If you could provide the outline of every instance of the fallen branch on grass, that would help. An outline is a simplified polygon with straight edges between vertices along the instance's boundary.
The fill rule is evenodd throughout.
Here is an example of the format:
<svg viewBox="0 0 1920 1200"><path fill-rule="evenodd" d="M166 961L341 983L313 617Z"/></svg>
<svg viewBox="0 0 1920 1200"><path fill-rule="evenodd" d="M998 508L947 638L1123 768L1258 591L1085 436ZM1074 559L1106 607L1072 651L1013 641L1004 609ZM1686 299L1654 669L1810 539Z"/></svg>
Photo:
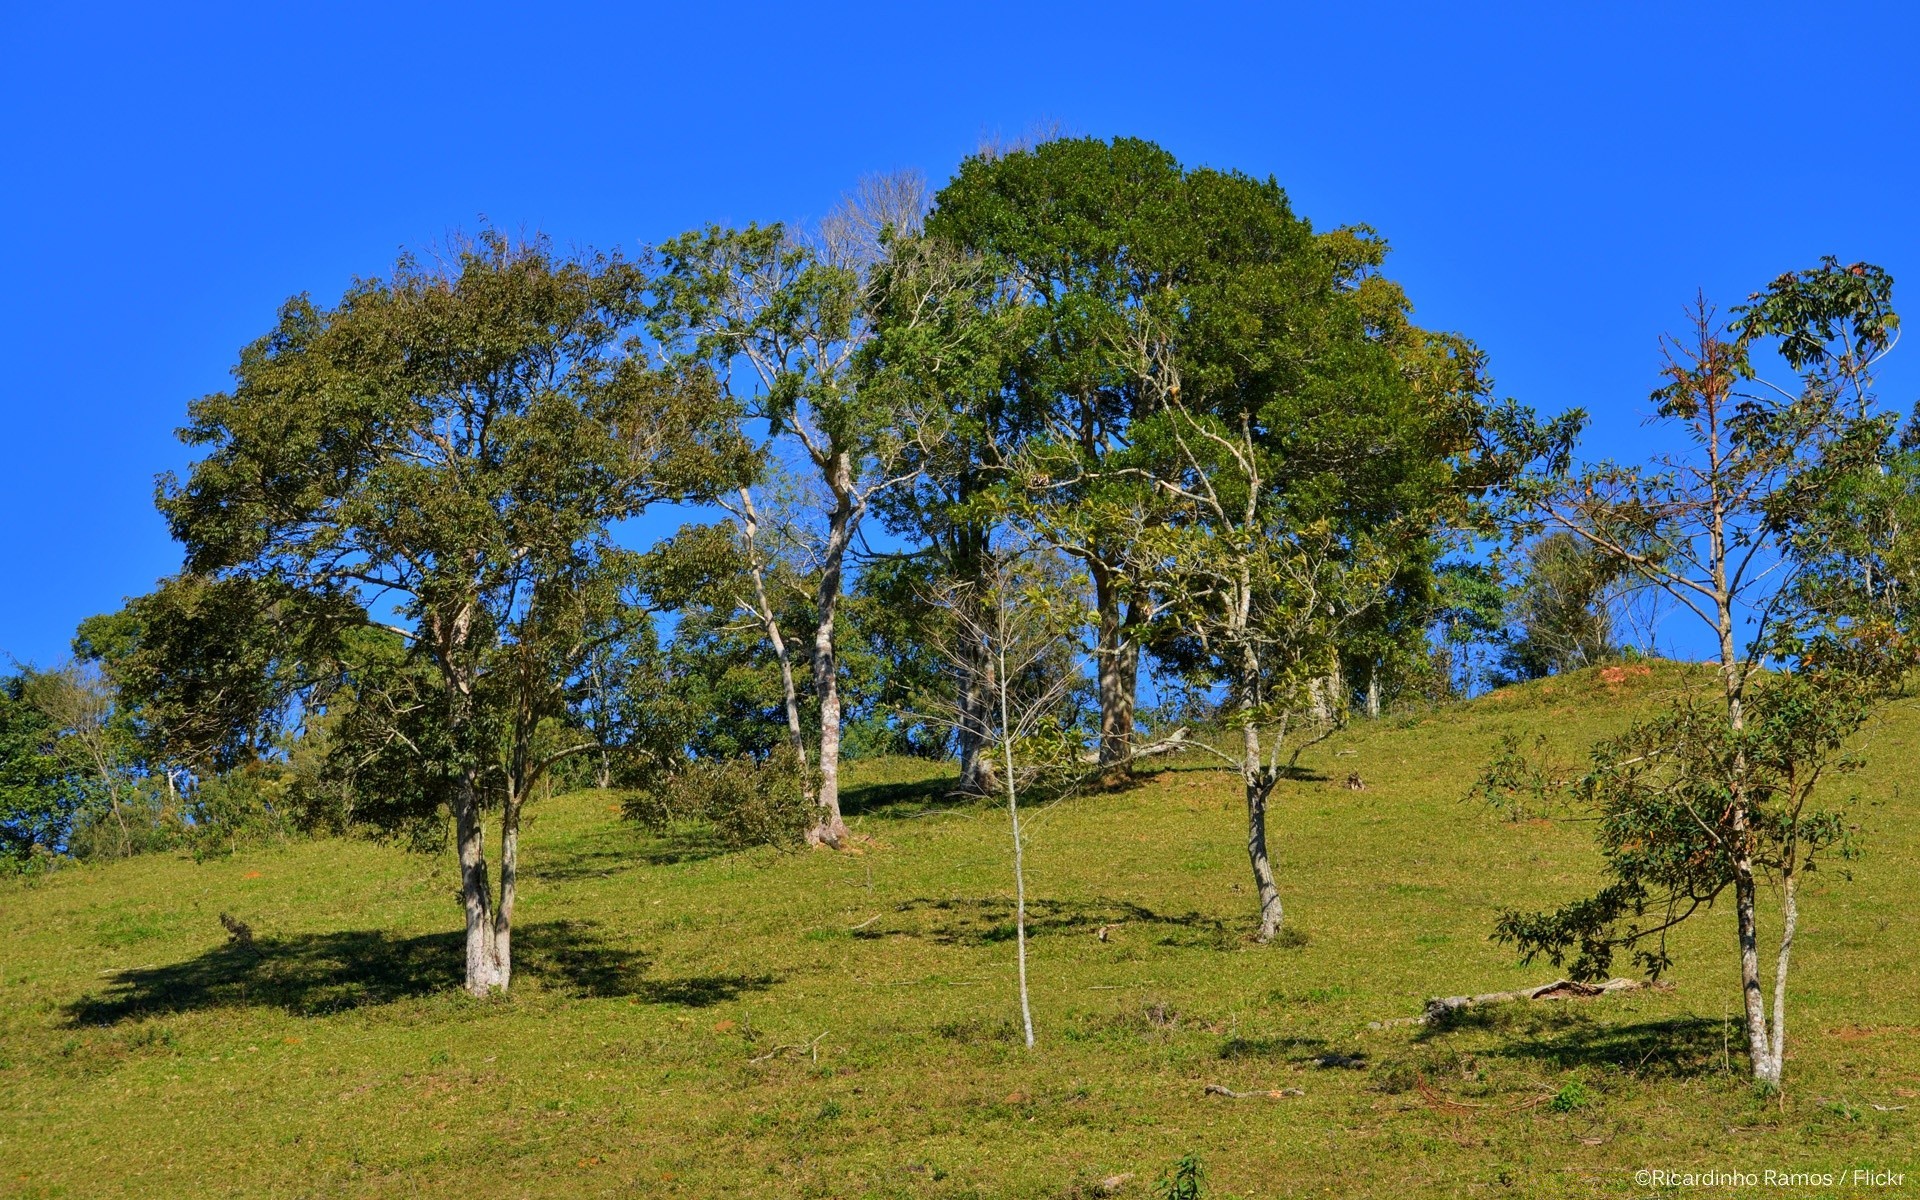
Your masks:
<svg viewBox="0 0 1920 1200"><path fill-rule="evenodd" d="M806 1051L811 1059L817 1063L817 1043L826 1036L827 1031L823 1031L807 1042L777 1045L764 1054L750 1059L750 1063L755 1064L764 1063L783 1053L790 1051Z"/></svg>
<svg viewBox="0 0 1920 1200"><path fill-rule="evenodd" d="M1371 1022L1367 1028L1376 1029L1409 1025L1435 1025L1443 1023L1464 1009L1480 1005L1506 1002L1592 998L1612 993L1650 988L1669 989L1673 985L1662 981L1651 982L1622 978L1616 978L1597 984L1563 979L1529 989L1464 996L1454 996L1429 999L1421 1016Z"/></svg>
<svg viewBox="0 0 1920 1200"><path fill-rule="evenodd" d="M1217 1084L1207 1084L1204 1092L1209 1095L1217 1095L1234 1099L1274 1099L1304 1096L1304 1090L1297 1088L1289 1088L1260 1091L1238 1092Z"/></svg>

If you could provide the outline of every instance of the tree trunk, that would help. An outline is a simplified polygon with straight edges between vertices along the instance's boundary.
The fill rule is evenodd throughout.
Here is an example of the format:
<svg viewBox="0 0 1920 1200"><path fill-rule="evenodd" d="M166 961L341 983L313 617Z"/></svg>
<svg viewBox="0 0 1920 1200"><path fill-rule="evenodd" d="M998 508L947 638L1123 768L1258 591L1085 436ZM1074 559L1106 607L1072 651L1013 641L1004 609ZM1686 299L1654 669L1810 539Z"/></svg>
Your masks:
<svg viewBox="0 0 1920 1200"><path fill-rule="evenodd" d="M1132 639L1133 623L1124 613L1121 598L1110 567L1098 558L1087 559L1095 590L1096 640L1094 651L1100 719L1098 762L1104 767L1103 778L1108 783L1122 782L1130 774L1138 666L1138 648Z"/></svg>
<svg viewBox="0 0 1920 1200"><path fill-rule="evenodd" d="M1797 921L1797 876L1789 870L1783 879L1782 894L1782 931L1775 968L1769 1074L1764 1081L1777 1088L1782 1083L1784 1063L1786 991L1790 958Z"/></svg>
<svg viewBox="0 0 1920 1200"><path fill-rule="evenodd" d="M1260 909L1260 922L1256 940L1261 943L1269 942L1278 934L1282 920L1282 906L1268 852L1266 829L1267 804L1275 782L1262 765L1258 729L1249 721L1243 724L1243 747L1242 772L1248 816L1247 847Z"/></svg>
<svg viewBox="0 0 1920 1200"><path fill-rule="evenodd" d="M826 480L834 498L829 517L817 598L812 670L820 722L817 801L820 811L818 822L807 834L808 843L840 848L848 842L849 833L842 818L838 790L838 770L842 729L842 711L838 683L835 623L842 585L845 554L851 542L860 506L854 494L853 466L850 455L842 450L831 458Z"/></svg>
<svg viewBox="0 0 1920 1200"><path fill-rule="evenodd" d="M1764 997L1759 970L1755 884L1750 862L1743 852L1735 862L1737 933L1740 951L1741 982L1752 1072L1757 1082L1776 1088L1780 1081L1778 1066L1771 1048Z"/></svg>
<svg viewBox="0 0 1920 1200"><path fill-rule="evenodd" d="M967 608L954 634L962 640L954 657L957 666L955 703L960 771L959 790L966 794L989 795L999 788L991 731L995 728L993 706L998 684L994 655L982 639L967 633L992 628L986 595L991 583L985 575L990 546L990 531L981 525L967 525L954 530L950 564L958 599Z"/></svg>
<svg viewBox="0 0 1920 1200"><path fill-rule="evenodd" d="M1380 702L1379 673L1378 664L1370 667L1366 703L1368 720L1378 720L1380 713Z"/></svg>
<svg viewBox="0 0 1920 1200"><path fill-rule="evenodd" d="M501 879L498 902L493 921L493 960L497 989L507 991L511 976L511 927L517 892L517 844L523 795L516 794L503 805L501 832Z"/></svg>
<svg viewBox="0 0 1920 1200"><path fill-rule="evenodd" d="M1271 788L1253 776L1244 780L1248 812L1248 849L1250 864L1256 885L1260 911L1260 922L1256 940L1262 943L1270 942L1279 932L1283 917L1282 906L1268 852L1266 832L1266 810Z"/></svg>
<svg viewBox="0 0 1920 1200"><path fill-rule="evenodd" d="M958 736L960 763L959 790L967 794L988 795L998 788L992 742L988 734L992 719L990 710L997 685L990 656L984 647L968 639L962 655L957 683Z"/></svg>
<svg viewBox="0 0 1920 1200"><path fill-rule="evenodd" d="M498 935L492 911L492 895L484 848L484 836L478 790L470 777L462 781L456 807L456 832L466 930L465 988L474 996L483 997L507 985L498 960Z"/></svg>

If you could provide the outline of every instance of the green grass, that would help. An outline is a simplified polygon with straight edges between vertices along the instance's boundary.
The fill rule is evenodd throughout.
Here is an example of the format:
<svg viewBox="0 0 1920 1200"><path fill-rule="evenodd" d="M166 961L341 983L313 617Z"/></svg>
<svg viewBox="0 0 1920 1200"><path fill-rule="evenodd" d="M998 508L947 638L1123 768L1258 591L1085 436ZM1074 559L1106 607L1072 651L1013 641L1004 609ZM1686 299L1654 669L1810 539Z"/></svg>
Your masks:
<svg viewBox="0 0 1920 1200"><path fill-rule="evenodd" d="M544 803L527 834L513 996L479 1003L462 995L452 862L359 841L297 842L205 863L158 855L0 887L0 1196L1094 1196L1106 1177L1132 1175L1117 1194L1140 1196L1185 1153L1203 1162L1209 1196L1632 1195L1638 1168L1792 1169L1891 1168L1916 1179L1920 1072L1920 922L1911 901L1920 830L1913 803L1920 717L1899 712L1870 732L1856 815L1865 858L1822 872L1806 897L1791 1000L1787 1093L1764 1101L1743 1082L1729 913L1718 912L1679 936L1673 990L1473 1012L1447 1031L1366 1026L1417 1013L1426 996L1514 988L1550 979L1486 938L1499 907L1556 903L1594 882L1587 827L1572 821L1509 822L1462 798L1502 732L1547 732L1566 757L1682 675L1672 669L1612 687L1590 674L1513 689L1464 708L1360 726L1305 756L1314 778L1282 784L1270 828L1291 932L1283 946L1249 945L1252 910L1235 781L1198 763L1178 763L1130 791L1082 796L1030 814L1035 1052L1017 1037L1005 814L942 801L939 774L923 763L869 762L854 769L857 853L720 853L693 830L656 838L618 820L616 797L584 792ZM217 920L226 911L253 926L256 947L232 947ZM1205 1085L1304 1094L1244 1100L1207 1095Z"/></svg>

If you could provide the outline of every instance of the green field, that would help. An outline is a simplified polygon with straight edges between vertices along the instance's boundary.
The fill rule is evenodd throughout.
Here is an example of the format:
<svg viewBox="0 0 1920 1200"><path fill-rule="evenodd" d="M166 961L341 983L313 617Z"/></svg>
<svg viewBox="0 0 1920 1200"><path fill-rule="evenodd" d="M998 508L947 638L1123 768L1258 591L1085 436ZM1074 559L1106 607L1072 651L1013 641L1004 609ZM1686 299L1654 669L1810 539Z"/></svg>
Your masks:
<svg viewBox="0 0 1920 1200"><path fill-rule="evenodd" d="M1592 885L1598 860L1578 820L1507 821L1463 797L1502 732L1547 732L1566 757L1683 674L1611 684L1590 673L1509 689L1460 708L1358 725L1302 758L1312 777L1281 785L1270 826L1290 932L1274 947L1248 943L1253 914L1237 781L1198 762L1176 762L1131 790L1073 797L1031 814L1028 859L1037 1050L1018 1040L1006 816L992 806L945 801L936 767L893 759L855 764L851 801L858 852L723 853L690 828L659 838L619 819L617 795L585 791L542 803L525 838L513 995L484 1003L462 994L454 864L363 841L296 841L208 862L157 855L0 887L0 1194L24 1196L1140 1196L1183 1153L1200 1157L1211 1197L1650 1194L1636 1170L1905 1171L1911 1188L1743 1188L1730 1194L1783 1196L1920 1192L1920 918L1911 900L1920 847L1919 713L1895 710L1866 734L1869 769L1850 778L1860 858L1829 863L1806 887L1790 1005L1786 1094L1763 1100L1745 1082L1729 911L1680 932L1672 990L1486 1008L1448 1031L1367 1025L1419 1013L1424 997L1521 987L1554 978L1487 939L1497 909L1559 902ZM251 925L255 946L229 943L221 912ZM1295 1096L1221 1098L1206 1085Z"/></svg>

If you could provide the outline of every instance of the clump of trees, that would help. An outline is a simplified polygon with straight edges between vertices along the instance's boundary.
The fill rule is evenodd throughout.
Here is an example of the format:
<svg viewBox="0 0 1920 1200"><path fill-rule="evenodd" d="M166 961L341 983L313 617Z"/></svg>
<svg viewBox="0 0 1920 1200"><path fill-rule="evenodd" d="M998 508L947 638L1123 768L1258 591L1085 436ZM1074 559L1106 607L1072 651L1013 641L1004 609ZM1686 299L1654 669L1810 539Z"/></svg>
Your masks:
<svg viewBox="0 0 1920 1200"><path fill-rule="evenodd" d="M1589 975L1623 947L1660 969L1659 933L1729 888L1736 894L1756 1073L1777 1083L1795 882L1841 834L1819 791L1908 659L1920 436L1897 441L1869 386L1896 327L1884 272L1832 264L1777 280L1721 328L1704 312L1656 401L1688 449L1647 466L1570 467L1581 413L1547 419L1495 394L1483 354L1463 335L1420 328L1371 228L1315 229L1273 179L1182 165L1158 145L1067 138L975 155L937 192L908 175L869 180L818 226L705 227L665 241L635 261L485 232L322 302L295 296L237 362L232 388L189 405L190 473L161 481L159 504L184 552L182 573L79 629L76 667L19 674L0 687L0 853L14 866L183 842L207 852L267 833L359 829L455 849L467 925L465 987L479 996L509 987L520 831L526 806L556 784L625 787L628 816L657 824L693 816L728 844L849 845L839 770L848 753L904 752L959 759L959 787L1007 805L1019 897L1022 797L1125 783L1141 758L1179 744L1240 778L1259 941L1280 933L1283 889L1267 848L1271 796L1304 750L1360 711L1593 665L1620 653L1626 600L1659 593L1716 632L1721 686L1598 748L1580 798L1598 809L1609 886L1558 912L1503 916L1501 936ZM1770 873L1788 898L1770 1013L1758 989L1756 887ZM1143 670L1207 732L1191 740L1139 706ZM646 548L622 532L651 509L702 517ZM1754 354L1772 342L1800 377L1791 387L1760 383ZM1516 532L1525 569L1511 582L1489 544Z"/></svg>

